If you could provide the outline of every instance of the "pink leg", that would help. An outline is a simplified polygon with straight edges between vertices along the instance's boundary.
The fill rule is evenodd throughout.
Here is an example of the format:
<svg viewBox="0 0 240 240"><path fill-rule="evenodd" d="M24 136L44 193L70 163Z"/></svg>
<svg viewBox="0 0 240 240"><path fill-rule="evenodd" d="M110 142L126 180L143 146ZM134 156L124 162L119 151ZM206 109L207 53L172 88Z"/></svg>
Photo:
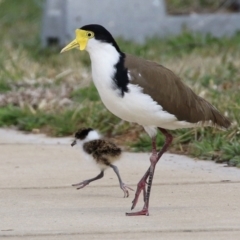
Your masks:
<svg viewBox="0 0 240 240"><path fill-rule="evenodd" d="M146 185L147 179L149 176L150 170L150 166L149 168L142 178L139 182L137 186L137 190L136 191L134 200L131 202L133 203L131 209L132 210L134 209L138 201L139 196L142 190L143 192L143 199L145 203L146 197ZM156 137L152 138L152 153L151 157L157 154L156 145L156 138L154 138Z"/></svg>
<svg viewBox="0 0 240 240"><path fill-rule="evenodd" d="M138 184L137 190L133 202L132 209L135 207L139 196L141 192L145 187L146 181L149 176L148 182L148 185L146 195L144 198L145 199L143 208L141 211L132 213L126 213L127 216L135 216L144 215L148 216L149 214L149 210L148 212L149 206L150 194L151 190L152 182L156 165L159 160L163 154L167 149L171 143L173 139L172 135L165 130L166 129L159 128L159 129L165 136L165 141L164 145L161 150L157 153L156 148L156 144L155 139L152 140L152 144L153 148L151 158L150 156L150 160L151 164L150 167Z"/></svg>

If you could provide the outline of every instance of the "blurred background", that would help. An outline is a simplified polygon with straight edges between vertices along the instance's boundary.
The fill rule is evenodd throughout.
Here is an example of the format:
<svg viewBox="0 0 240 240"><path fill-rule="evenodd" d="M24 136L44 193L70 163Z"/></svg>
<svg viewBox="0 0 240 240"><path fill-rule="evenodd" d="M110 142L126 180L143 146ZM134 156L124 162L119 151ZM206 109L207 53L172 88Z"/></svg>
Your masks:
<svg viewBox="0 0 240 240"><path fill-rule="evenodd" d="M134 151L148 151L150 147L150 139L139 125L124 122L107 111L101 102L95 88L91 82L90 61L87 52L72 51L68 54L59 54L60 48L57 44L47 48L43 48L40 41L41 37L42 19L44 0L0 0L0 104L0 127L9 127L27 132L44 133L50 136L71 136L79 127L92 127L97 129L106 136L112 138L126 149ZM167 36L163 38L151 37L141 44L119 38L116 40L123 51L151 60L156 61L171 69L183 79L195 92L209 101L233 121L233 128L226 132L210 128L188 129L173 131L175 139L170 151L180 153L187 154L204 159L220 162L226 162L231 166L240 166L240 32L231 37L215 38L209 34L205 35L195 34L186 30L177 36ZM177 15L197 13L218 13L229 14L240 11L237 1L197 0L166 0L166 7L169 14ZM161 134L158 138L158 145L164 144Z"/></svg>

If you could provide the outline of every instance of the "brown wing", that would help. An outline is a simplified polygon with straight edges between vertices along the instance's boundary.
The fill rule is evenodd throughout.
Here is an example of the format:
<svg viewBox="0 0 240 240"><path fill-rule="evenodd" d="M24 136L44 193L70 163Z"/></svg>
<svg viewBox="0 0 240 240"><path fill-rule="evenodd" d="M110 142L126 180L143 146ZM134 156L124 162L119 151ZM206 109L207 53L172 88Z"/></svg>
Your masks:
<svg viewBox="0 0 240 240"><path fill-rule="evenodd" d="M216 125L220 127L227 128L231 125L230 121L222 115L220 113L217 109L205 100L197 95L186 85L182 82L180 78L175 75L172 71L157 63L149 61L127 54L126 53L125 66L130 72L131 78L130 83L138 85L143 88L143 92L149 95L157 102L162 106L164 110L176 116L178 120L182 121L186 121L192 123L212 121L213 125Z"/></svg>

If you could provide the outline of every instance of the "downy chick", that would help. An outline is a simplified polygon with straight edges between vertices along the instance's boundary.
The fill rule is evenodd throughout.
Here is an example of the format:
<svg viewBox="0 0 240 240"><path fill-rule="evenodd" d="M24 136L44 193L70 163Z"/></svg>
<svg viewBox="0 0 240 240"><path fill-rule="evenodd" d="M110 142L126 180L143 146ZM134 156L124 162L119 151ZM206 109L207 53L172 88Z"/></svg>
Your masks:
<svg viewBox="0 0 240 240"><path fill-rule="evenodd" d="M82 128L75 133L75 139L71 145L71 146L78 145L82 148L85 153L92 157L92 158L99 167L101 171L100 174L95 177L72 185L73 186L77 186L77 190L83 188L91 182L100 179L104 176L104 172L109 166L113 169L117 176L119 181L120 187L124 193L124 197L128 197L129 195L128 189L133 190L122 182L119 172L118 168L114 165L112 163L120 159L122 153L121 149L112 142L108 140L102 139L98 132L91 128Z"/></svg>

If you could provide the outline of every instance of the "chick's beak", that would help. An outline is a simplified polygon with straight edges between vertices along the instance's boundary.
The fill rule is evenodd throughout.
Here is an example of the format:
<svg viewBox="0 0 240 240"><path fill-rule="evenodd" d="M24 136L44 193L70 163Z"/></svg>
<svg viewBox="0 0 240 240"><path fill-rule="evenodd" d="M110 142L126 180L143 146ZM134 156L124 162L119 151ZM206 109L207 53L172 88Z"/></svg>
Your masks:
<svg viewBox="0 0 240 240"><path fill-rule="evenodd" d="M61 53L67 51L71 50L71 49L79 47L80 51L85 50L85 49L87 45L88 39L87 35L87 31L79 29L78 28L75 32L76 34L76 38L61 50Z"/></svg>
<svg viewBox="0 0 240 240"><path fill-rule="evenodd" d="M72 142L71 146L74 147L72 146L76 145L76 139Z"/></svg>

